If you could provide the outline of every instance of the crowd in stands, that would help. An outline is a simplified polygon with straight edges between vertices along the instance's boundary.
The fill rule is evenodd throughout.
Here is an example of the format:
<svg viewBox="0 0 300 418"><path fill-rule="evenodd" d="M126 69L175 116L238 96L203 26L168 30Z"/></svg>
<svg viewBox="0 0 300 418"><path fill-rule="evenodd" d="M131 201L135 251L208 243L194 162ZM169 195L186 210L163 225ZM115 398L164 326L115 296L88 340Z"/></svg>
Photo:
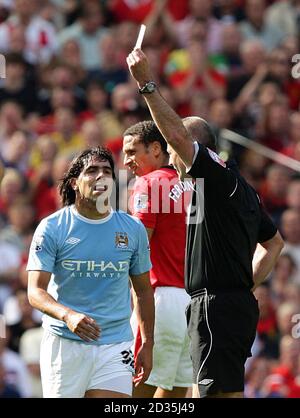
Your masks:
<svg viewBox="0 0 300 418"><path fill-rule="evenodd" d="M251 398L282 397L300 397L300 174L240 146L233 145L221 136L223 128L232 130L300 162L300 79L292 77L293 57L300 52L300 0L0 0L0 52L6 59L6 77L0 80L0 228L0 314L6 323L6 338L0 338L0 397L41 397L39 370L39 347L41 336L41 314L30 307L26 294L27 276L26 265L29 247L34 229L41 219L61 207L56 186L75 154L86 147L104 145L112 150L118 169L123 169L122 134L132 124L150 117L144 102L128 72L126 57L134 46L141 22L145 23L147 28L143 44L161 93L180 116L197 115L207 119L216 131L222 156L236 158L242 173L258 192L263 203L285 239L285 248L268 280L255 291L260 307L260 318L252 357L247 361L245 395Z"/></svg>

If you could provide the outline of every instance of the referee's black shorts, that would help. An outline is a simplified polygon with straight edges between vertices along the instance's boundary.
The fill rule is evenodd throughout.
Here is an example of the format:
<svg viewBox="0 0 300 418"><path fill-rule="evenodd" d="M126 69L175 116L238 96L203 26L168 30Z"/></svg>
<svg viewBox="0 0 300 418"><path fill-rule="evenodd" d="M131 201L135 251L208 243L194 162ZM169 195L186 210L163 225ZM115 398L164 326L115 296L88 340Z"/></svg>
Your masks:
<svg viewBox="0 0 300 418"><path fill-rule="evenodd" d="M255 338L259 312L257 301L252 292L247 290L235 290L211 293L204 289L192 297L186 312L188 325L188 331L191 341L190 349L193 365L193 382L199 386L200 397L216 394L220 392L242 392L244 388L244 365L247 358L251 356L251 348Z"/></svg>

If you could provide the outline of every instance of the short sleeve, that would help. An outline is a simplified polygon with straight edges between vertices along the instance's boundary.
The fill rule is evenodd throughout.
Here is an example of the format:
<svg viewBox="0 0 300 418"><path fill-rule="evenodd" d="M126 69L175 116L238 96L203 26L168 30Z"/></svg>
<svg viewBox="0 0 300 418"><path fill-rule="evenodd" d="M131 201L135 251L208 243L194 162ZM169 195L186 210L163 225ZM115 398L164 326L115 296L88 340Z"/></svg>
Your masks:
<svg viewBox="0 0 300 418"><path fill-rule="evenodd" d="M235 175L231 169L227 168L226 163L213 151L199 143L198 144L199 148L197 154L194 155L193 164L191 168L186 172L195 179L200 178L204 178L205 194L210 193L214 196L217 189L223 194L229 196L236 186L236 182L237 180ZM196 153L196 148L194 144L195 151Z"/></svg>
<svg viewBox="0 0 300 418"><path fill-rule="evenodd" d="M261 219L259 231L258 242L262 243L271 239L276 234L277 230L276 226L274 224L271 219L265 211L261 205Z"/></svg>
<svg viewBox="0 0 300 418"><path fill-rule="evenodd" d="M32 270L42 271L46 271L52 273L54 268L56 257L56 242L52 231L49 222L45 219L40 223L35 232L33 237L32 242L30 247L29 256L27 267L27 271Z"/></svg>
<svg viewBox="0 0 300 418"><path fill-rule="evenodd" d="M139 220L138 225L138 232L137 247L135 251L131 260L130 267L129 271L130 275L138 275L146 272L150 270L152 266L150 259L150 247L147 232L143 225Z"/></svg>

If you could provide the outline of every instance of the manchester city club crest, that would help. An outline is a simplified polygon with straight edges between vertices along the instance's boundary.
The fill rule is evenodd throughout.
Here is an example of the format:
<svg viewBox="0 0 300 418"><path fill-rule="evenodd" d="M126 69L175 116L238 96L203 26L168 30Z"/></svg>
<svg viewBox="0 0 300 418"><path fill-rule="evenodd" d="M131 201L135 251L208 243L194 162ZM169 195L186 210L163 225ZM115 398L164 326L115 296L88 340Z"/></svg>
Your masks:
<svg viewBox="0 0 300 418"><path fill-rule="evenodd" d="M123 232L116 232L115 239L115 244L116 248L123 248L127 249L128 247L128 237L127 233Z"/></svg>

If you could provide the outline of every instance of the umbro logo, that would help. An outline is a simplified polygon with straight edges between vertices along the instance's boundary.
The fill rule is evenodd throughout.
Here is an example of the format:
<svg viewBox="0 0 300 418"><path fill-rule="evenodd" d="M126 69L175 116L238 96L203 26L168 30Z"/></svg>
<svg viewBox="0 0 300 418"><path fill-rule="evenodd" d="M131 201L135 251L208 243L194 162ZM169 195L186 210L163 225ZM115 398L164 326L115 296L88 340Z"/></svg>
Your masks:
<svg viewBox="0 0 300 418"><path fill-rule="evenodd" d="M197 384L201 385L205 385L205 386L210 384L215 380L211 379L204 379L202 380Z"/></svg>
<svg viewBox="0 0 300 418"><path fill-rule="evenodd" d="M73 245L78 244L81 240L79 238L71 237L65 241L67 242L65 243Z"/></svg>

